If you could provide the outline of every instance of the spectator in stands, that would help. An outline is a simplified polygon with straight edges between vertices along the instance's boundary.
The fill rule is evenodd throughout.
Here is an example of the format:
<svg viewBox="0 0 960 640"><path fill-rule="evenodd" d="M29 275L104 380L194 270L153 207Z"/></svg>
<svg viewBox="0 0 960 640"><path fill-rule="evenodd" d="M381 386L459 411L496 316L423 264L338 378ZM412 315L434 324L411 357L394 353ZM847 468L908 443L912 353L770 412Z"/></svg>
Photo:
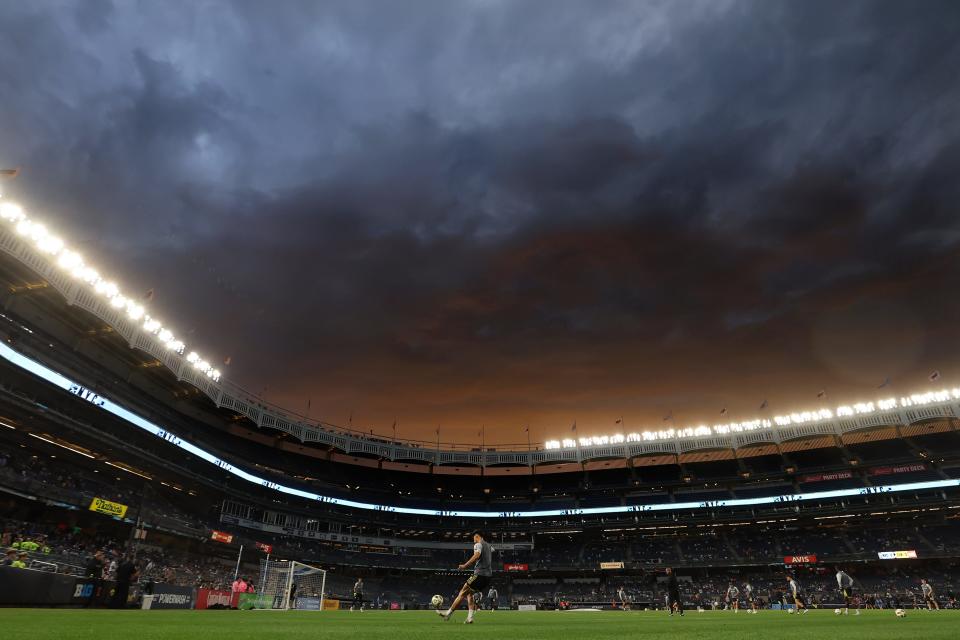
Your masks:
<svg viewBox="0 0 960 640"><path fill-rule="evenodd" d="M85 606L90 607L94 605L102 587L102 579L104 567L104 555L102 550L97 550L87 563L85 571L86 577L92 584L91 595Z"/></svg>
<svg viewBox="0 0 960 640"><path fill-rule="evenodd" d="M12 562L11 567L16 568L20 568L24 569L27 568L28 556L27 552L20 552L18 559Z"/></svg>
<svg viewBox="0 0 960 640"><path fill-rule="evenodd" d="M110 603L110 607L120 609L126 607L129 596L129 591L131 583L138 577L138 569L130 556L125 556L121 560L116 570L116 583L114 593Z"/></svg>
<svg viewBox="0 0 960 640"><path fill-rule="evenodd" d="M17 553L15 549L11 548L6 551L4 559L0 561L0 566L11 566L16 559Z"/></svg>
<svg viewBox="0 0 960 640"><path fill-rule="evenodd" d="M238 577L232 584L232 589L233 593L245 593L247 590L247 585L245 581L242 577Z"/></svg>

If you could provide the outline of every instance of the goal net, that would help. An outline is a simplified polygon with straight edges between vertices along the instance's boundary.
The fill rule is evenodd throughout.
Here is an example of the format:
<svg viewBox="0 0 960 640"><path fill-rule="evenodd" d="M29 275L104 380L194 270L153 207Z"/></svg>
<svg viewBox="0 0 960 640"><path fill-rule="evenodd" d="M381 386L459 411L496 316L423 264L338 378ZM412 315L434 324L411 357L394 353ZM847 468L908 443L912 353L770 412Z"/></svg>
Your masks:
<svg viewBox="0 0 960 640"><path fill-rule="evenodd" d="M326 571L300 562L290 561L261 560L261 575L259 595L257 602L258 608L322 610L325 590Z"/></svg>

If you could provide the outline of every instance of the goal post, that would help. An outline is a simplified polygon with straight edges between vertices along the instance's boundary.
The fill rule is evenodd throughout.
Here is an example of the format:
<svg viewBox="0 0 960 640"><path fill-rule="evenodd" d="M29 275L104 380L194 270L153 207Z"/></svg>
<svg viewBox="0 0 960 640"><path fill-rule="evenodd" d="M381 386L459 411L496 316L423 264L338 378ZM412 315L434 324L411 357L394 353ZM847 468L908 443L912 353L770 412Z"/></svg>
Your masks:
<svg viewBox="0 0 960 640"><path fill-rule="evenodd" d="M302 603L302 608L312 610L323 610L325 594L326 570L295 561L273 560L261 560L261 583L257 607L288 610L298 608L298 601Z"/></svg>

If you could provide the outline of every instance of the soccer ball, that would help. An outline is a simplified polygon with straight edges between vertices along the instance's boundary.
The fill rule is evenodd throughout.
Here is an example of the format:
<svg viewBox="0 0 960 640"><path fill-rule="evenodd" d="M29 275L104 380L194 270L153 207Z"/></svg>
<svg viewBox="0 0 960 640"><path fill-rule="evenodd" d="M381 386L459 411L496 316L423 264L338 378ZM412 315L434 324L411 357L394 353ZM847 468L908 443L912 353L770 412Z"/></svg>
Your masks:
<svg viewBox="0 0 960 640"><path fill-rule="evenodd" d="M906 613L904 609L899 608L895 610L895 615L900 618L905 617Z"/></svg>
<svg viewBox="0 0 960 640"><path fill-rule="evenodd" d="M795 609L792 608L788 609L788 614L794 614L794 610Z"/></svg>
<svg viewBox="0 0 960 640"><path fill-rule="evenodd" d="M837 615L841 615L841 609L838 608L834 610L834 613Z"/></svg>
<svg viewBox="0 0 960 640"><path fill-rule="evenodd" d="M431 600L431 604L435 609L439 609L443 605L444 601L443 597L440 595L434 595Z"/></svg>

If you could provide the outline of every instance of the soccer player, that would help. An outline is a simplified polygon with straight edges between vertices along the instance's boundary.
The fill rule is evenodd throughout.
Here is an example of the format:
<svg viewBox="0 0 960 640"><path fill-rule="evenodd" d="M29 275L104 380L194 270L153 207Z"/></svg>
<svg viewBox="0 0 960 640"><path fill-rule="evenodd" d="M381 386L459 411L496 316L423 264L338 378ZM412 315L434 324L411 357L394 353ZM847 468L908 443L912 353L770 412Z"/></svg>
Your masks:
<svg viewBox="0 0 960 640"><path fill-rule="evenodd" d="M933 588L926 578L922 578L921 581L921 589L924 600L927 606L928 610L939 610L939 605L936 600Z"/></svg>
<svg viewBox="0 0 960 640"><path fill-rule="evenodd" d="M630 605L627 594L624 587L621 585L618 589L617 596L620 601L621 606L622 610L626 611L630 610Z"/></svg>
<svg viewBox="0 0 960 640"><path fill-rule="evenodd" d="M733 610L735 613L739 613L739 588L731 581L726 592L725 598L729 608Z"/></svg>
<svg viewBox="0 0 960 640"><path fill-rule="evenodd" d="M836 580L840 591L844 599L844 615L849 615L849 609L852 603L854 603L855 615L860 615L859 609L854 601L853 584L853 579L844 571L840 567L836 567Z"/></svg>
<svg viewBox="0 0 960 640"><path fill-rule="evenodd" d="M492 576L492 547L484 539L480 531L473 531L474 546L472 556L465 562L457 566L459 570L465 570L473 566L473 573L465 583L447 611L437 611L444 621L448 621L463 599L466 598L468 607L468 616L465 624L473 624L476 607L473 594L478 593L489 587Z"/></svg>
<svg viewBox="0 0 960 640"><path fill-rule="evenodd" d="M670 611L670 616L673 616L674 612L678 612L681 617L684 616L683 603L679 591L679 587L677 579L672 569L668 567L666 573L668 577L667 582L667 591L668 589L667 599L668 607Z"/></svg>
<svg viewBox="0 0 960 640"><path fill-rule="evenodd" d="M490 610L496 610L498 607L498 592L495 587L491 586L487 594L487 598L488 606Z"/></svg>
<svg viewBox="0 0 960 640"><path fill-rule="evenodd" d="M353 611L354 607L358 607L361 612L363 611L363 585L362 578L358 578L353 587L353 601L350 610Z"/></svg>
<svg viewBox="0 0 960 640"><path fill-rule="evenodd" d="M793 600L798 614L805 614L809 611L804 604L802 591L800 587L793 577L788 573L786 577L787 580L789 593Z"/></svg>
<svg viewBox="0 0 960 640"><path fill-rule="evenodd" d="M744 585L744 591L745 597L747 601L751 608L750 611L751 614L757 614L757 609L756 602L753 593L753 589L752 585L748 581Z"/></svg>

